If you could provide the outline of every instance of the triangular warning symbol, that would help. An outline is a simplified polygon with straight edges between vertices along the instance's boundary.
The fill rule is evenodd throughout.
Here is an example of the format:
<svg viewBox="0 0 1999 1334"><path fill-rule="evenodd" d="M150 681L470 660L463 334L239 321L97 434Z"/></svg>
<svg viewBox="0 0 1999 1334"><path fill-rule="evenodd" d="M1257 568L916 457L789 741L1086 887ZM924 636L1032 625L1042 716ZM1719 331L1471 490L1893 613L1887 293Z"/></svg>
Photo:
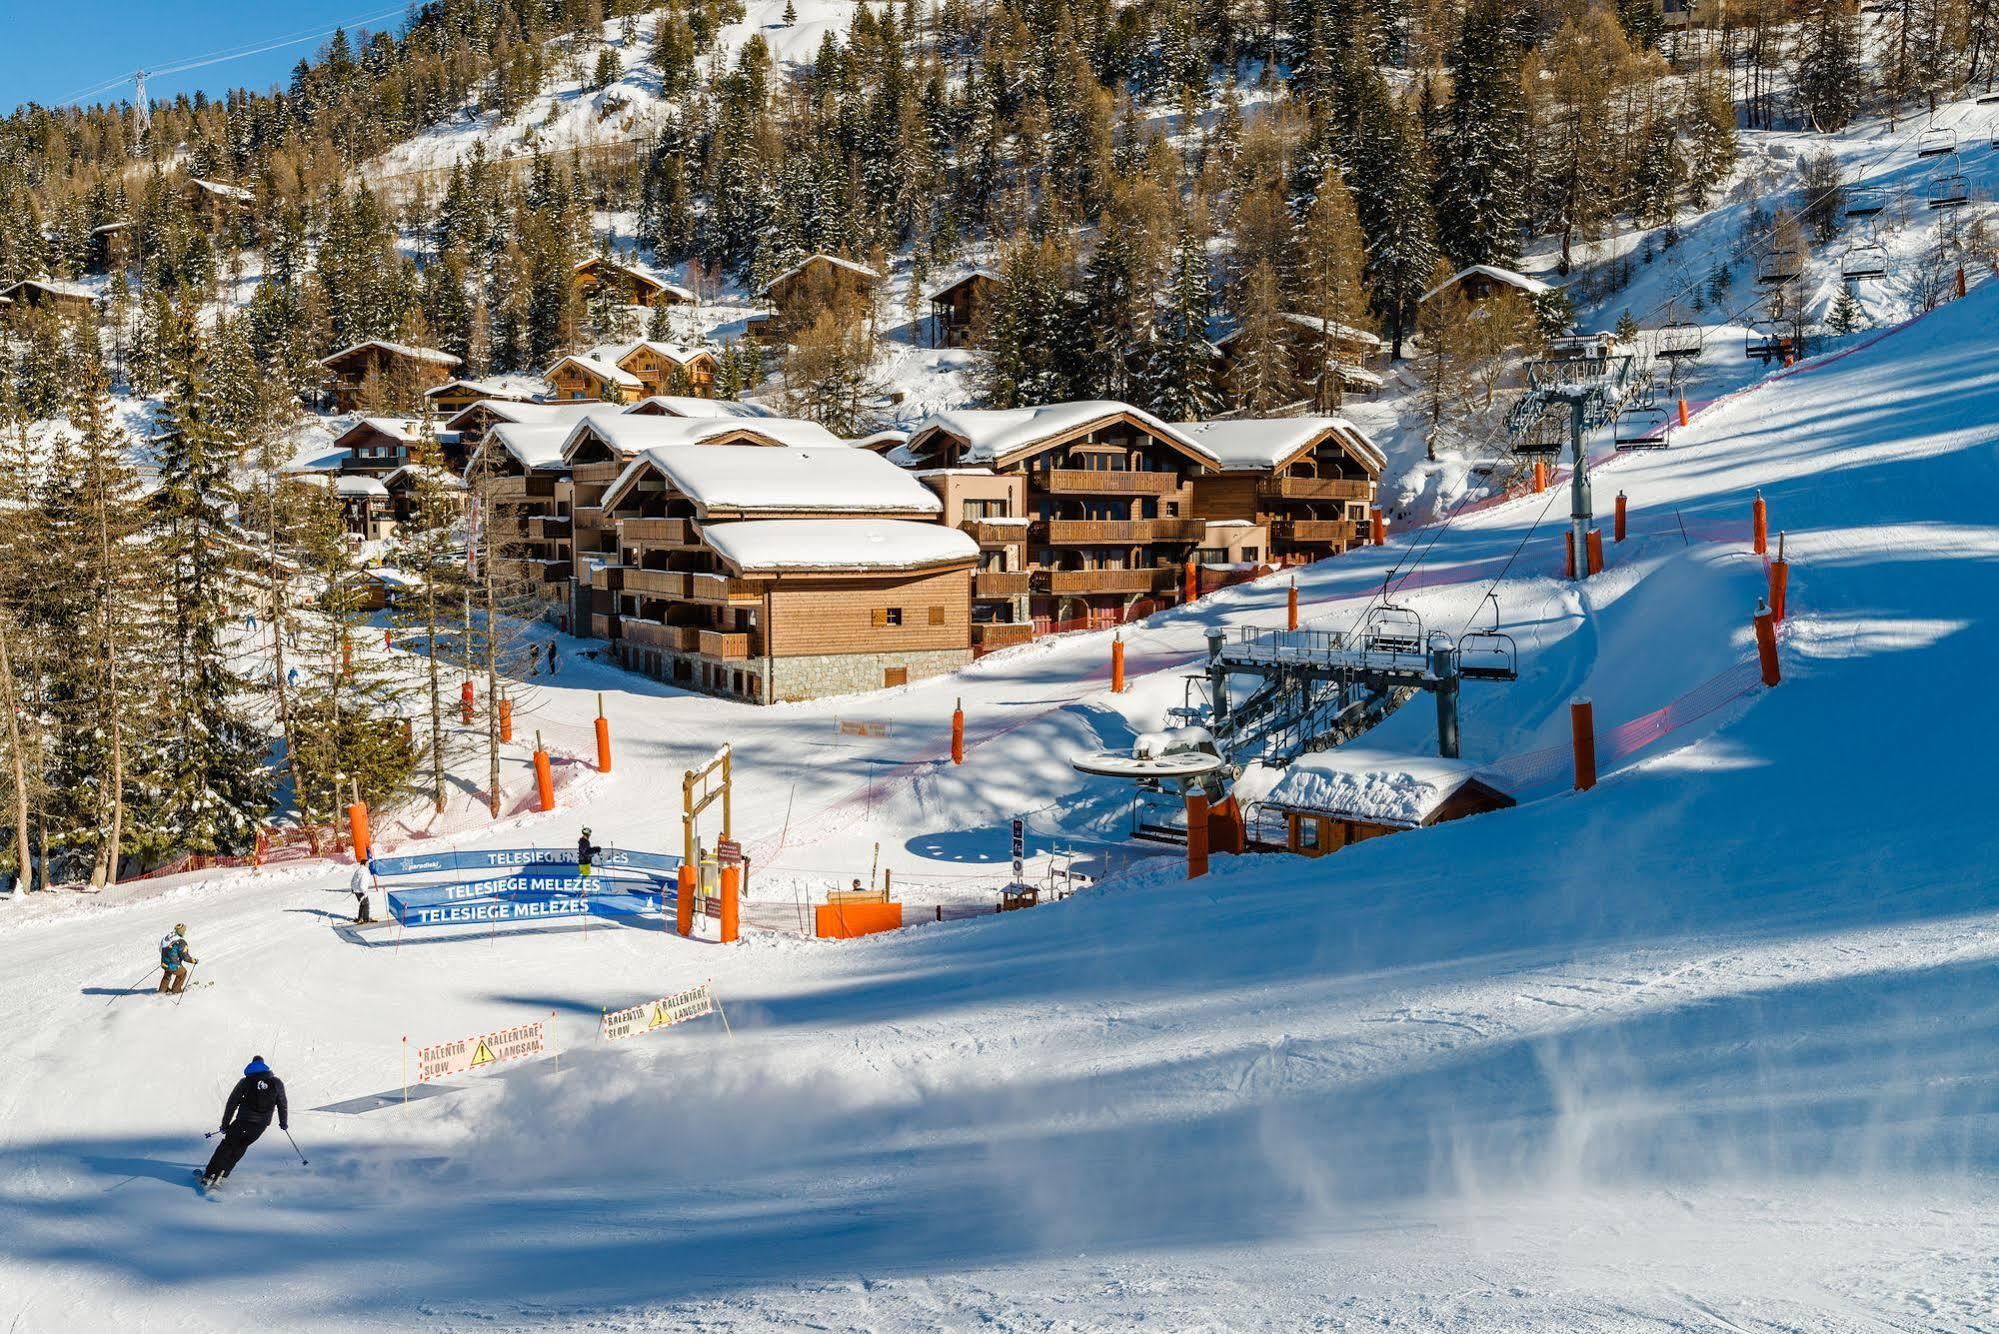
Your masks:
<svg viewBox="0 0 1999 1334"><path fill-rule="evenodd" d="M655 1028L665 1025L667 1021L663 1006L655 1002L652 1008L652 1014L647 1029Z"/></svg>
<svg viewBox="0 0 1999 1334"><path fill-rule="evenodd" d="M494 1062L496 1059L485 1041L481 1039L477 1049L470 1062L470 1066L475 1068L481 1065Z"/></svg>

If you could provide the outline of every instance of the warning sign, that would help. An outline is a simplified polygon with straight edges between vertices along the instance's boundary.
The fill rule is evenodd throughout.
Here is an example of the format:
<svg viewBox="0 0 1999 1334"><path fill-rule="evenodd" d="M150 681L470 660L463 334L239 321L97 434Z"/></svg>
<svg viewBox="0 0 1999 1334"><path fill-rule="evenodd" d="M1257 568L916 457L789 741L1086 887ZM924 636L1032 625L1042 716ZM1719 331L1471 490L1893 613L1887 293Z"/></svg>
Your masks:
<svg viewBox="0 0 1999 1334"><path fill-rule="evenodd" d="M459 1040L418 1048L416 1058L418 1083L423 1083L494 1064L544 1054L546 1043L545 1021L537 1021Z"/></svg>
<svg viewBox="0 0 1999 1334"><path fill-rule="evenodd" d="M622 1010L604 1014L602 1021L601 1035L606 1040L620 1040L676 1025L714 1012L713 995L706 982L697 987Z"/></svg>

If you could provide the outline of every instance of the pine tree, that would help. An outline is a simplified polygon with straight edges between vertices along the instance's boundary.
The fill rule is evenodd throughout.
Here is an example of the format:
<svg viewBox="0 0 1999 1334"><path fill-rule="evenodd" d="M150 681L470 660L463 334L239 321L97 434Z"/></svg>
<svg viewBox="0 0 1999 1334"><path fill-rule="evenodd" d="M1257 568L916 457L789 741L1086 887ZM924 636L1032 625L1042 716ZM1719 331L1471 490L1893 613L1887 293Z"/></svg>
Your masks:
<svg viewBox="0 0 1999 1334"><path fill-rule="evenodd" d="M1252 415L1265 415L1296 400L1299 396L1291 350L1293 327L1283 318L1275 270L1267 263L1253 268L1244 287L1239 326L1232 343L1228 387L1236 406Z"/></svg>
<svg viewBox="0 0 1999 1334"><path fill-rule="evenodd" d="M1421 133L1414 117L1391 96L1378 75L1373 75L1361 97L1351 172L1356 211L1367 245L1369 278L1374 304L1389 332L1392 359L1401 359L1404 339L1415 323L1417 302L1428 285L1437 256Z"/></svg>
<svg viewBox="0 0 1999 1334"><path fill-rule="evenodd" d="M1843 289L1828 314L1828 328L1836 335L1842 336L1852 333L1862 326L1865 319L1863 308L1851 288Z"/></svg>
<svg viewBox="0 0 1999 1334"><path fill-rule="evenodd" d="M1834 133L1846 127L1858 111L1865 88L1858 10L1854 0L1808 0L1800 12L1794 48L1793 84L1803 117L1822 133Z"/></svg>
<svg viewBox="0 0 1999 1334"><path fill-rule="evenodd" d="M1367 258L1351 195L1337 171L1328 171L1320 181L1299 223L1296 241L1297 271L1292 284L1301 308L1319 321L1318 346L1313 352L1314 381L1309 387L1317 414L1337 412L1343 400L1343 384L1337 370L1336 338L1340 327L1364 331L1369 322L1371 299L1367 275Z"/></svg>
<svg viewBox="0 0 1999 1334"><path fill-rule="evenodd" d="M1145 406L1170 421L1202 421L1219 411L1223 402L1214 382L1214 351L1206 330L1212 303L1205 240L1191 218L1183 219L1177 234L1169 281L1155 319L1157 333L1151 345L1145 373Z"/></svg>
<svg viewBox="0 0 1999 1334"><path fill-rule="evenodd" d="M1515 265L1526 212L1526 184L1531 171L1528 149L1529 114L1521 81L1516 10L1504 0L1477 0L1467 12L1451 57L1453 96L1438 156L1436 201L1438 244L1455 265L1489 264L1507 266Z"/></svg>

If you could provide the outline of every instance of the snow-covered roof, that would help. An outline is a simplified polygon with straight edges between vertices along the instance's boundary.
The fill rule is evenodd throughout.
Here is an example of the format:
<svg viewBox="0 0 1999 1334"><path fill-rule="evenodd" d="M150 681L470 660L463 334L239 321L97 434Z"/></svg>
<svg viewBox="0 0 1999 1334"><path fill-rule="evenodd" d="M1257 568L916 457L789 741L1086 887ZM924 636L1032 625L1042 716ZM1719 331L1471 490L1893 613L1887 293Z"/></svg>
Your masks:
<svg viewBox="0 0 1999 1334"><path fill-rule="evenodd" d="M562 444L572 428L566 423L506 423L496 424L488 434L480 452L495 447L501 448L525 469L532 470L560 467L563 461ZM468 473L477 456L468 461Z"/></svg>
<svg viewBox="0 0 1999 1334"><path fill-rule="evenodd" d="M1337 342L1378 350L1384 345L1382 339L1372 332L1336 322L1329 322L1319 317L1293 312L1282 312L1278 318L1315 334L1328 334ZM1216 341L1218 347L1224 347L1241 336L1242 330L1238 328Z"/></svg>
<svg viewBox="0 0 1999 1334"><path fill-rule="evenodd" d="M910 436L908 431L895 428L886 428L847 442L853 447L870 451L879 452L906 444Z"/></svg>
<svg viewBox="0 0 1999 1334"><path fill-rule="evenodd" d="M601 344L592 347L583 355L594 360L621 367L624 361L642 349L649 349L658 355L683 367L704 356L713 358L713 352L707 348L661 340L639 339L621 342Z"/></svg>
<svg viewBox="0 0 1999 1334"><path fill-rule="evenodd" d="M563 457L572 459L577 448L593 438L627 459L648 448L699 445L718 438L750 434L781 447L845 448L845 443L817 423L791 418L694 418L620 415L593 415L573 424L563 444Z"/></svg>
<svg viewBox="0 0 1999 1334"><path fill-rule="evenodd" d="M454 391L468 390L486 399L498 401L525 401L547 392L548 386L536 377L501 375L481 378L458 378L426 390L425 397L432 398Z"/></svg>
<svg viewBox="0 0 1999 1334"><path fill-rule="evenodd" d="M365 429L390 437L405 445L415 445L422 438L418 422L400 418L364 416L357 418L355 425L351 427L338 438L340 442Z"/></svg>
<svg viewBox="0 0 1999 1334"><path fill-rule="evenodd" d="M672 294L681 301L694 301L695 295L691 290L666 281L637 265L626 261L604 256L594 256L575 265L575 272L580 273L594 266L601 265L637 278L658 289Z"/></svg>
<svg viewBox="0 0 1999 1334"><path fill-rule="evenodd" d="M1013 409L958 409L935 414L920 423L911 437L936 428L964 442L962 461L970 463L995 463L1038 444L1078 432L1100 422L1126 414L1158 438L1179 445L1199 457L1212 460L1206 450L1171 425L1127 403L1107 399L1058 403Z"/></svg>
<svg viewBox="0 0 1999 1334"><path fill-rule="evenodd" d="M247 202L253 200L254 196L248 189L197 177L190 179L190 184L202 192L233 200Z"/></svg>
<svg viewBox="0 0 1999 1334"><path fill-rule="evenodd" d="M941 524L891 519L776 519L707 524L702 527L703 540L727 563L743 574L797 570L906 570L977 560L978 546L968 534Z"/></svg>
<svg viewBox="0 0 1999 1334"><path fill-rule="evenodd" d="M1378 474L1385 466L1385 455L1363 431L1344 417L1299 417L1175 423L1175 427L1213 458L1223 471L1267 471L1280 465L1329 433L1340 441L1350 453Z"/></svg>
<svg viewBox="0 0 1999 1334"><path fill-rule="evenodd" d="M387 497L388 493L386 486L380 479L364 474L341 474L333 477L332 482L335 492L343 497L350 496Z"/></svg>
<svg viewBox="0 0 1999 1334"><path fill-rule="evenodd" d="M1474 767L1466 762L1427 755L1394 754L1352 747L1305 754L1280 771L1247 772L1237 787L1238 798L1251 794L1275 773L1275 779L1260 798L1265 805L1396 827L1417 827L1427 822L1444 802L1477 776Z"/></svg>
<svg viewBox="0 0 1999 1334"><path fill-rule="evenodd" d="M320 364L329 367L354 354L370 348L374 348L392 355L453 367L461 365L461 359L449 353L436 349L419 347L380 339L369 339L348 346L322 359Z"/></svg>
<svg viewBox="0 0 1999 1334"><path fill-rule="evenodd" d="M447 489L464 490L466 485L462 478L445 468L408 464L396 469L382 478L384 486L392 490L400 485L422 479L426 479Z"/></svg>
<svg viewBox="0 0 1999 1334"><path fill-rule="evenodd" d="M938 514L943 506L939 497L913 476L876 455L847 447L774 449L739 445L673 445L649 448L632 460L603 496L608 507L643 473L653 469L704 511L869 513L874 512Z"/></svg>
<svg viewBox="0 0 1999 1334"><path fill-rule="evenodd" d="M482 399L469 405L446 422L447 428L460 429L469 415L482 408L502 421L530 424L571 424L585 416L614 415L625 412L625 405L602 402L574 402L540 403Z"/></svg>
<svg viewBox="0 0 1999 1334"><path fill-rule="evenodd" d="M1509 269L1485 264L1475 264L1460 270L1422 295L1419 301L1426 301L1470 276L1477 275L1499 283L1513 287L1529 295L1542 295L1552 290L1549 284Z"/></svg>
<svg viewBox="0 0 1999 1334"><path fill-rule="evenodd" d="M622 387L641 387L643 383L638 376L615 365L584 354L570 354L560 358L542 373L544 377L552 381L559 370L566 365L575 365L601 380Z"/></svg>
<svg viewBox="0 0 1999 1334"><path fill-rule="evenodd" d="M759 418L771 415L764 406L737 400L671 395L653 395L623 408L624 413L642 416L666 416L686 418Z"/></svg>
<svg viewBox="0 0 1999 1334"><path fill-rule="evenodd" d="M55 296L95 301L98 294L90 288L80 284L49 278L30 278L21 280L0 289L0 295L8 295L24 289L39 290Z"/></svg>
<svg viewBox="0 0 1999 1334"><path fill-rule="evenodd" d="M992 269L983 267L975 267L970 271L931 291L926 298L933 301L938 300L955 289L975 279L981 278L994 282L1003 283L1007 281L1004 275Z"/></svg>
<svg viewBox="0 0 1999 1334"><path fill-rule="evenodd" d="M797 263L776 275L758 290L758 295L766 295L774 287L795 276L816 263L824 262L866 278L878 280L881 276L878 271L869 266L823 253L816 253Z"/></svg>

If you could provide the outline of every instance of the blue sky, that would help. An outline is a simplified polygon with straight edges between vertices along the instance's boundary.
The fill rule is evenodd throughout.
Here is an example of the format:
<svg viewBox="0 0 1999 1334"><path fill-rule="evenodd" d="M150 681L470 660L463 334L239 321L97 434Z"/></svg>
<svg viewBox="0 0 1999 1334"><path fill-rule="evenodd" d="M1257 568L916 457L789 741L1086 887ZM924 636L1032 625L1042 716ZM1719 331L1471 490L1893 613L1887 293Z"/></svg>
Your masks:
<svg viewBox="0 0 1999 1334"><path fill-rule="evenodd" d="M101 86L137 68L159 69L317 33L338 24L375 29L400 26L405 11L392 0L194 0L5 0L4 40L0 40L0 109L10 111L26 100L52 104L91 90L85 101L129 99L130 83L100 91ZM155 99L200 89L214 94L245 85L261 90L285 81L297 60L316 54L326 39L316 35L309 40L149 80L149 92Z"/></svg>

